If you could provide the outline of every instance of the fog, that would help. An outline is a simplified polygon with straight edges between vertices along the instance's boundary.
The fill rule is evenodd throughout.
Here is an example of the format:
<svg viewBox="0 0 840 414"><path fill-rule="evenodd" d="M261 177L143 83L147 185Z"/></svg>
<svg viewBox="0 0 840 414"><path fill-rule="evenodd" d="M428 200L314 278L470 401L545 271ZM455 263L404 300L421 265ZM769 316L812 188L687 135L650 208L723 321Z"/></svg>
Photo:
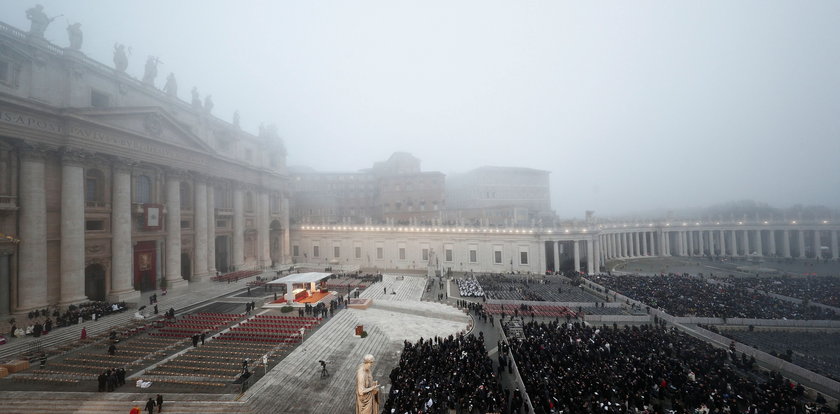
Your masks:
<svg viewBox="0 0 840 414"><path fill-rule="evenodd" d="M47 28L46 39L66 47L68 23L82 23L85 55L111 66L114 42L131 46L128 73L140 79L147 55L161 57L157 88L171 71L177 76L180 97L188 100L191 87L214 97L214 115L229 122L238 108L243 128L255 133L259 123L275 123L286 142L289 165L306 165L322 171L356 171L399 151L407 151L422 159L423 169L453 174L484 165L521 166L551 171L553 207L561 217L582 217L586 209L602 216L709 205L749 198L781 207L799 203L840 206L840 1L571 2L547 1L233 1L73 1L41 1L48 16L62 15ZM27 31L25 12L35 1L6 0L0 20Z"/></svg>

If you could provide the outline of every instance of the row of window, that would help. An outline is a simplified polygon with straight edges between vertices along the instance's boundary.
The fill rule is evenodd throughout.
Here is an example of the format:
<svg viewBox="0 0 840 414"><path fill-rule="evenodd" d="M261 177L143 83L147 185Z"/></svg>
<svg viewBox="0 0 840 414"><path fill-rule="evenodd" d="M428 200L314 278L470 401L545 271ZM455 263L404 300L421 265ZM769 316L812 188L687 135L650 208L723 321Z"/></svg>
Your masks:
<svg viewBox="0 0 840 414"><path fill-rule="evenodd" d="M105 180L104 175L99 169L87 169L85 176L85 201L89 203L104 203L106 198L105 191ZM146 204L154 202L152 179L146 175L134 176L134 203ZM190 184L182 182L180 186L180 209L191 209L193 205L192 200L192 193ZM215 205L220 208L230 208L230 204L228 192L224 190L218 189L214 193ZM243 196L245 212L255 212L255 195L250 192L246 192ZM270 207L272 212L280 212L280 196L273 195L270 200Z"/></svg>
<svg viewBox="0 0 840 414"><path fill-rule="evenodd" d="M503 254L502 250L495 249L493 252L493 264L503 264ZM478 253L477 249L471 248L468 255L468 263L478 263ZM519 251L519 265L529 265L528 251ZM453 249L445 248L443 258L443 262L453 262ZM376 260L384 260L384 246L376 246ZM321 258L320 246L314 245L312 248L312 259ZM430 252L428 248L421 248L421 260L428 261L430 256ZM398 256L399 260L406 260L406 247L398 247ZM354 246L354 259L362 259L362 248L359 246ZM340 246L333 246L333 258L341 258ZM298 245L292 245L292 255L295 257L300 257L300 249Z"/></svg>

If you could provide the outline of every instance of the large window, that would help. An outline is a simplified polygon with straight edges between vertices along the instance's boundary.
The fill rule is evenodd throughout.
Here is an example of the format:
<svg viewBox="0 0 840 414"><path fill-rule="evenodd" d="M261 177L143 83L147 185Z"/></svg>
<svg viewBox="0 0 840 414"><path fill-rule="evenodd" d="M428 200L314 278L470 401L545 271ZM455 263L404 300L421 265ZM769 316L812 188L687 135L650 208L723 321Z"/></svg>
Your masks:
<svg viewBox="0 0 840 414"><path fill-rule="evenodd" d="M494 253L494 263L497 264L501 264L502 262L502 251L500 250L495 250Z"/></svg>
<svg viewBox="0 0 840 414"><path fill-rule="evenodd" d="M318 257L320 256L319 248L320 247L316 245L314 246L313 247L313 257L317 258Z"/></svg>
<svg viewBox="0 0 840 414"><path fill-rule="evenodd" d="M528 252L522 251L524 252L520 252L520 264L523 265L527 265L528 263Z"/></svg>
<svg viewBox="0 0 840 414"><path fill-rule="evenodd" d="M360 259L361 257L361 247L359 246L357 246L354 248L355 252L355 257L356 259Z"/></svg>
<svg viewBox="0 0 840 414"><path fill-rule="evenodd" d="M245 195L245 211L248 212L254 212L254 198L252 193L248 191Z"/></svg>
<svg viewBox="0 0 840 414"><path fill-rule="evenodd" d="M400 247L399 250L399 260L405 260L406 256L405 251L405 247Z"/></svg>
<svg viewBox="0 0 840 414"><path fill-rule="evenodd" d="M299 246L297 245L293 245L292 248L294 258L299 256Z"/></svg>
<svg viewBox="0 0 840 414"><path fill-rule="evenodd" d="M139 175L141 176L136 177L135 184L135 203L152 203L152 183L150 177L143 175Z"/></svg>
<svg viewBox="0 0 840 414"><path fill-rule="evenodd" d="M383 247L377 247L376 250L376 256L378 260L382 260L384 256L384 251Z"/></svg>
<svg viewBox="0 0 840 414"><path fill-rule="evenodd" d="M428 261L429 259L429 249L427 248L423 248L421 251L421 256L423 261Z"/></svg>
<svg viewBox="0 0 840 414"><path fill-rule="evenodd" d="M340 256L340 247L338 246L334 246L334 256L335 258L339 258Z"/></svg>
<svg viewBox="0 0 840 414"><path fill-rule="evenodd" d="M472 263L477 263L477 250L473 249L472 248L469 252L469 262Z"/></svg>
<svg viewBox="0 0 840 414"><path fill-rule="evenodd" d="M452 262L453 260L453 251L451 248L447 248L446 250L445 248L445 261L448 262Z"/></svg>

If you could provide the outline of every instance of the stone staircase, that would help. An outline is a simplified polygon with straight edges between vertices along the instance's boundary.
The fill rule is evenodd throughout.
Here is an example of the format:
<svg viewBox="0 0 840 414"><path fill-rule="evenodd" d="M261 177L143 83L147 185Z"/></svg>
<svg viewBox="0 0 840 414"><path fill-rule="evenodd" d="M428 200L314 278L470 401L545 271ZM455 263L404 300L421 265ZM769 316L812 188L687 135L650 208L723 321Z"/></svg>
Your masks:
<svg viewBox="0 0 840 414"><path fill-rule="evenodd" d="M44 350L80 340L82 327L86 328L88 338L108 332L115 327L125 325L131 322L137 308L131 308L121 313L110 315L94 321L87 321L83 324L55 329L48 334L37 338L28 337L24 338L11 338L10 342L0 347L0 361L4 361L33 350L39 347ZM221 297L245 288L248 278L232 284L208 281L191 284L188 291L179 295L171 293L166 296L159 296L158 305L160 314L156 317L160 318L164 312L170 308L174 308L178 312L186 308ZM146 322L154 320L154 318L147 318ZM150 310L147 304L146 311Z"/></svg>
<svg viewBox="0 0 840 414"><path fill-rule="evenodd" d="M139 406L144 413L145 404L148 398L154 398L156 394L112 393L68 393L17 391L0 393L0 410L5 414L50 414L58 412L67 413L126 413L135 405ZM234 396L228 395L190 394L163 394L164 398L163 412L170 414L221 413L250 413L252 412L244 403L233 400Z"/></svg>
<svg viewBox="0 0 840 414"><path fill-rule="evenodd" d="M315 413L343 413L352 411L354 379L355 370L365 354L370 353L377 357L385 351L391 341L375 327L367 328L368 337L363 339L352 336L354 327L358 324L358 320L349 311L342 311L330 320L282 361L259 382L246 392L245 397L254 412ZM319 360L327 360L330 377L320 378Z"/></svg>
<svg viewBox="0 0 840 414"><path fill-rule="evenodd" d="M363 292L360 295L361 298L372 299L375 303L378 301L404 301L408 300L419 301L424 293L427 280L425 277L414 275L404 275L384 274L382 282L378 282L371 285ZM404 280L397 280L397 276L402 276ZM383 288L387 288L387 293L383 294Z"/></svg>

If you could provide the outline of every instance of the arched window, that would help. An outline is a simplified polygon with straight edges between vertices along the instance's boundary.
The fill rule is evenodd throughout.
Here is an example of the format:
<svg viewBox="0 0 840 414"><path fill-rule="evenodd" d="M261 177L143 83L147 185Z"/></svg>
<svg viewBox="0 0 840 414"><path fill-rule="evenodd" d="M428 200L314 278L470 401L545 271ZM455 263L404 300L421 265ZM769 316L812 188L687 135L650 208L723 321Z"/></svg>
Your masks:
<svg viewBox="0 0 840 414"><path fill-rule="evenodd" d="M254 202L253 195L250 191L245 194L245 210L248 212L253 212L254 210Z"/></svg>
<svg viewBox="0 0 840 414"><path fill-rule="evenodd" d="M135 178L135 186L134 203L152 203L152 183L150 177L143 175L141 175Z"/></svg>
<svg viewBox="0 0 840 414"><path fill-rule="evenodd" d="M191 187L189 183L180 182L180 206L182 210L188 210L192 209L192 196Z"/></svg>
<svg viewBox="0 0 840 414"><path fill-rule="evenodd" d="M99 169L90 169L86 171L85 178L85 202L104 202L104 175Z"/></svg>

